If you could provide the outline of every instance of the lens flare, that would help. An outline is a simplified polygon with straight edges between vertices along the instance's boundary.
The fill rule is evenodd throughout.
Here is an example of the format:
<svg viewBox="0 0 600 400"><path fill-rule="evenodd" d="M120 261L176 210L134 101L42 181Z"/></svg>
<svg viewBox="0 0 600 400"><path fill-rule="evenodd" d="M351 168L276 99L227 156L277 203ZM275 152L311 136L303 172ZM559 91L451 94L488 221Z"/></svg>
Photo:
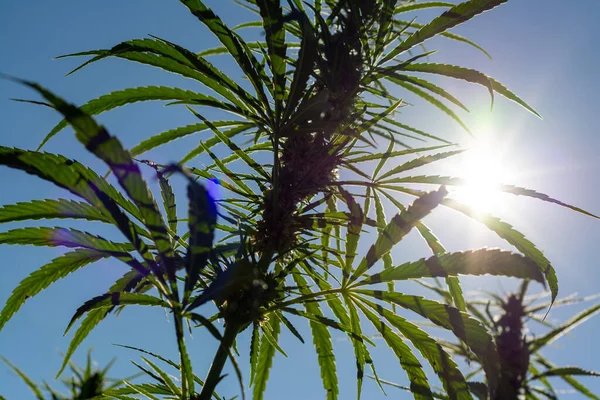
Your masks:
<svg viewBox="0 0 600 400"><path fill-rule="evenodd" d="M491 132L481 135L471 143L461 163L458 167L457 176L465 180L466 185L457 187L452 190L452 197L469 205L479 212L492 212L501 208L504 197L499 189L502 184L512 181L515 174L511 171L509 161L504 146L493 139Z"/></svg>

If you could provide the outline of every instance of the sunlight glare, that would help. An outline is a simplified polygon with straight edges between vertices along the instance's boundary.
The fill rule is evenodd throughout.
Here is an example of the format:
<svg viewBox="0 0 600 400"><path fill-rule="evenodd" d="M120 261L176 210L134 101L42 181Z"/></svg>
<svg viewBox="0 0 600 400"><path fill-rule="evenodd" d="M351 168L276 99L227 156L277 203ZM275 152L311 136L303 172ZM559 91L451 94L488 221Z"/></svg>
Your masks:
<svg viewBox="0 0 600 400"><path fill-rule="evenodd" d="M509 165L503 146L495 141L492 132L487 131L481 134L468 145L469 149L466 153L456 175L466 181L466 185L457 187L452 190L452 197L473 207L476 211L489 213L502 208L502 201L504 197L498 187L502 184L511 182L514 177Z"/></svg>

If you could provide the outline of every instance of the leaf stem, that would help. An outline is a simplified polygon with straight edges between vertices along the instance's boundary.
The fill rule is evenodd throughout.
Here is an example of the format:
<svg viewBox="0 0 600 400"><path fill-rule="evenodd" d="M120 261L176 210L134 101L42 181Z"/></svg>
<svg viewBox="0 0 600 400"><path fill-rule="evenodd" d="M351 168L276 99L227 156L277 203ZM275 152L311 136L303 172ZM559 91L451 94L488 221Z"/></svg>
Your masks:
<svg viewBox="0 0 600 400"><path fill-rule="evenodd" d="M230 353L230 350L238 333L238 327L235 325L227 325L222 339L218 349L213 359L211 367L209 371L198 400L209 400L213 394L217 385L221 379L221 374L227 359Z"/></svg>
<svg viewBox="0 0 600 400"><path fill-rule="evenodd" d="M191 364L189 358L185 344L182 310L179 308L174 308L173 311L178 348L180 356L180 368L182 387L181 400L188 400L188 390L191 397L194 393L194 382Z"/></svg>
<svg viewBox="0 0 600 400"><path fill-rule="evenodd" d="M332 294L337 294L345 292L348 288L338 288L334 289L331 289L319 292L307 294L279 304L275 307L272 308L268 311L272 311L276 309L281 309L288 306L296 304L301 303L306 300L308 300L317 297L324 296Z"/></svg>

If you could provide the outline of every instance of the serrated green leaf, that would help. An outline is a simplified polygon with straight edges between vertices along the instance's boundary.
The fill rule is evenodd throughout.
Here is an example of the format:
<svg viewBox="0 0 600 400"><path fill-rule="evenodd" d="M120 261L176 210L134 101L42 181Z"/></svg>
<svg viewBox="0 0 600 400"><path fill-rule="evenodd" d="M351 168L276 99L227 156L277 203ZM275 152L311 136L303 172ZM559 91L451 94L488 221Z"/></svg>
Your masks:
<svg viewBox="0 0 600 400"><path fill-rule="evenodd" d="M486 274L515 277L523 279L531 279L543 284L544 278L536 263L522 255L498 249L482 249L473 251L448 253L413 262L408 262L401 265L370 276L361 281L356 285L364 285L390 281L434 277L444 277L461 274L466 275L482 275Z"/></svg>
<svg viewBox="0 0 600 400"><path fill-rule="evenodd" d="M97 208L93 207L86 203L62 199L46 199L42 200L35 200L28 202L19 202L15 204L0 206L0 223L30 220L60 218L85 219L92 221L99 221L111 223L111 219L100 212Z"/></svg>
<svg viewBox="0 0 600 400"><path fill-rule="evenodd" d="M375 209L376 213L377 223L378 227L382 230L386 228L386 220L384 208L380 198L374 190ZM383 265L384 269L389 269L393 267L393 260L390 252L389 252L382 256ZM388 282L388 289L391 293L394 291L394 282Z"/></svg>
<svg viewBox="0 0 600 400"><path fill-rule="evenodd" d="M485 49L474 42L467 38L453 33L448 32L444 32L440 35L449 39L465 43L475 48L483 53L492 61L492 57ZM418 29L422 28L424 25L416 23L413 21L399 21L397 20L393 22L403 28L410 27Z"/></svg>
<svg viewBox="0 0 600 400"><path fill-rule="evenodd" d="M91 115L97 115L106 111L129 104L145 101L155 101L159 100L168 101L185 101L213 107L241 115L245 113L235 106L228 104L210 96L197 93L192 91L169 87L157 86L148 86L144 87L130 88L112 92L89 101L80 108L82 112ZM38 150L44 146L49 140L68 125L66 119L55 126L46 136L38 147Z"/></svg>
<svg viewBox="0 0 600 400"><path fill-rule="evenodd" d="M499 358L492 338L486 329L476 320L454 307L417 296L385 292L377 290L353 290L355 293L375 298L385 302L392 303L403 308L413 311L437 325L453 332L455 336L464 341L478 358L484 369L489 383L492 388L496 388L499 371Z"/></svg>
<svg viewBox="0 0 600 400"><path fill-rule="evenodd" d="M400 336L396 333L378 317L359 302L355 303L382 336L387 344L392 350L398 359L402 367L407 373L410 383L410 390L415 399L433 399L430 386L426 375L421 364L408 345L406 345Z"/></svg>
<svg viewBox="0 0 600 400"><path fill-rule="evenodd" d="M250 383L249 381L250 386L253 384L255 375L256 375L256 371L258 363L258 357L260 345L260 333L258 324L253 324L250 348Z"/></svg>
<svg viewBox="0 0 600 400"><path fill-rule="evenodd" d="M254 400L262 400L264 395L269 375L270 368L271 368L276 349L269 340L264 340L264 335L262 340L261 340L258 357L258 359L254 382L253 397ZM273 338L277 340L280 330L280 323L278 319L270 318L267 324L269 324Z"/></svg>
<svg viewBox="0 0 600 400"><path fill-rule="evenodd" d="M170 263L173 256L173 251L170 239L163 219L153 197L141 175L139 168L133 161L132 157L122 146L118 139L107 132L103 127L99 125L84 111L66 102L40 86L31 82L21 82L37 91L57 109L74 128L78 139L87 149L105 162L111 169L117 178L120 184L139 209L142 219L155 243L172 282L175 280ZM109 210L119 225L126 225L120 230L127 235L128 218L115 206L113 210ZM148 262L153 262L152 258L144 246L140 252ZM129 237L139 250L142 245L140 239L135 237ZM172 285L175 292L177 287ZM110 206L104 202L104 206Z"/></svg>
<svg viewBox="0 0 600 400"><path fill-rule="evenodd" d="M454 145L452 142L436 136L415 128L398 122L393 119L386 118L382 121L391 124L399 128L404 129L422 136L428 138L444 143L448 145ZM367 112L367 114L372 115L372 113Z"/></svg>
<svg viewBox="0 0 600 400"><path fill-rule="evenodd" d="M345 255L345 262L343 272L343 283L345 284L350 276L352 269L352 265L355 257L364 218L363 211L352 195L341 187L337 188L348 207L350 212L350 218L347 229Z"/></svg>
<svg viewBox="0 0 600 400"><path fill-rule="evenodd" d="M157 375L159 375L162 381L169 390L171 392L168 394L173 394L181 396L181 391L175 382L171 379L169 375L145 357L140 357L148 364Z"/></svg>
<svg viewBox="0 0 600 400"><path fill-rule="evenodd" d="M561 376L571 376L575 375L582 376L593 376L597 377L600 376L600 372L593 371L587 370L577 367L559 367L547 370L540 374L529 378L530 381L543 378L544 377Z"/></svg>
<svg viewBox="0 0 600 400"><path fill-rule="evenodd" d="M84 266L109 256L107 253L99 252L94 250L82 249L78 249L58 257L31 274L20 282L18 286L12 292L0 314L0 331L8 321L20 308L24 304L26 300L34 296L49 286L56 281L63 278L69 274Z"/></svg>
<svg viewBox="0 0 600 400"><path fill-rule="evenodd" d="M553 342L583 322L600 312L600 303L588 308L575 316L565 323L555 328L543 335L534 339L529 342L529 351L532 353L537 351L544 346Z"/></svg>
<svg viewBox="0 0 600 400"><path fill-rule="evenodd" d="M326 394L328 400L333 400L338 398L339 392L336 364L330 332L325 325L311 320L310 325L317 356L322 381ZM304 295L312 293L308 287L308 283L298 271L294 271L293 276L294 280L300 291ZM318 303L312 302L303 302L306 312L323 317L323 314Z"/></svg>
<svg viewBox="0 0 600 400"><path fill-rule="evenodd" d="M370 362L373 362L367 355L368 351L363 341L360 339L363 335L359 316L357 310L349 296L343 296L346 307L348 311L349 319L352 335L351 339L354 350L356 362L357 372L356 378L357 384L357 400L360 400L362 393L362 387L364 375L364 368L368 357Z"/></svg>
<svg viewBox="0 0 600 400"><path fill-rule="evenodd" d="M464 122L462 120L455 112L440 101L426 92L420 89L416 86L412 84L386 76L386 80L387 79L422 98L439 109L455 121L467 132L471 135L471 132Z"/></svg>
<svg viewBox="0 0 600 400"><path fill-rule="evenodd" d="M273 75L273 83L275 96L275 116L281 115L284 97L286 92L286 80L285 76L286 70L286 46L285 39L286 31L282 22L283 18L282 8L278 0L257 0L256 3L259 7L266 36L269 63L271 71Z"/></svg>
<svg viewBox="0 0 600 400"><path fill-rule="evenodd" d="M188 211L189 244L186 257L186 275L185 284L184 301L188 300L200 277L200 273L206 265L213 245L215 228L217 219L217 208L214 200L202 185L198 184L194 179L189 179L187 191L189 204Z"/></svg>
<svg viewBox="0 0 600 400"><path fill-rule="evenodd" d="M467 112L469 112L469 110L465 105L444 89L426 80L412 76L405 75L397 73L393 73L388 76L387 79L395 83L402 82L406 82L410 84L427 90L449 101L462 109Z"/></svg>
<svg viewBox="0 0 600 400"><path fill-rule="evenodd" d="M381 384L389 386L407 391L411 391L410 387L405 386L389 381L381 379L378 380L382 383ZM447 400L448 400L448 396L442 393L432 391L432 397L436 399ZM374 379L376 378L372 376L371 376L368 377Z"/></svg>
<svg viewBox="0 0 600 400"><path fill-rule="evenodd" d="M313 73L315 61L318 55L317 40L312 27L305 13L301 13L301 17L300 25L302 32L302 37L293 76L284 113L284 121L286 121L298 104L306 88L309 77Z"/></svg>
<svg viewBox="0 0 600 400"><path fill-rule="evenodd" d="M141 220L141 214L134 204L127 200L110 184L104 179L98 176L94 171L78 162L59 155L24 150L0 146L0 164L37 176L71 192L87 201L92 206L97 208L102 212L102 203L97 194L98 190L109 197L130 214ZM92 188L97 188L97 191Z"/></svg>
<svg viewBox="0 0 600 400"><path fill-rule="evenodd" d="M64 357L62 366L56 376L57 379L66 367L72 355L77 348L94 328L107 316L110 311L110 308L99 308L89 312L82 322L71 340L67 351Z"/></svg>
<svg viewBox="0 0 600 400"><path fill-rule="evenodd" d="M396 0L384 0L382 3L379 13L377 33L375 40L375 47L373 51L373 58L377 58L383 53L385 46L386 38L390 36L391 31L390 26L392 25L394 18ZM371 49L367 46L364 50L368 51Z"/></svg>
<svg viewBox="0 0 600 400"><path fill-rule="evenodd" d="M165 363L178 370L180 369L180 365L171 360L152 352L139 348L131 346L117 344L117 346L137 351L142 353L147 354ZM203 387L204 382L196 376L194 374L194 381ZM221 398L216 392L212 394L215 399L220 400Z"/></svg>
<svg viewBox="0 0 600 400"><path fill-rule="evenodd" d="M121 305L132 305L155 306L167 308L171 308L169 304L163 300L153 296L137 293L118 292L109 292L99 296L97 296L87 301L77 309L66 329L65 334L69 331L74 322L84 314L89 313L94 310L110 308Z"/></svg>
<svg viewBox="0 0 600 400"><path fill-rule="evenodd" d="M519 196L525 196L561 206L582 214L598 219L600 217L580 208L553 198L543 193L533 190L512 185L498 185L495 189L500 192L510 193ZM454 177L431 175L422 175L418 176L415 176L396 178L385 183L417 183L432 184L454 186L465 186L470 183L465 179Z"/></svg>
<svg viewBox="0 0 600 400"><path fill-rule="evenodd" d="M438 145L440 146L435 146L419 148L401 150L397 151L388 151L381 153L371 154L354 158L348 160L348 162L354 163L363 162L374 160L388 160L391 158L422 152L440 149L451 145Z"/></svg>
<svg viewBox="0 0 600 400"><path fill-rule="evenodd" d="M418 168L432 163L441 160L458 155L466 151L465 149L456 150L429 155L419 157L415 158L396 167L385 173L378 178L376 182L386 183L385 178L416 168Z"/></svg>
<svg viewBox="0 0 600 400"><path fill-rule="evenodd" d="M12 369L26 384L32 391L38 400L45 400L40 390L37 386L26 374L13 364L4 357L0 355L0 359Z"/></svg>
<svg viewBox="0 0 600 400"><path fill-rule="evenodd" d="M186 154L186 156L179 161L178 164L183 165L204 152L204 145L209 149L222 142L216 137L211 137L205 141L201 141L200 145ZM251 128L252 124L241 124L241 123L236 126L221 133L229 139Z"/></svg>
<svg viewBox="0 0 600 400"><path fill-rule="evenodd" d="M397 14L428 8L437 8L435 7L450 8L456 5L453 3L437 1L423 1L421 2L410 2L402 3L394 9L394 13Z"/></svg>
<svg viewBox="0 0 600 400"><path fill-rule="evenodd" d="M352 334L352 329L349 324L349 318L346 314L342 314L345 316L346 324L339 323L332 319L327 317L314 314L300 310L289 307L281 307L281 310L307 319L333 328L341 331L348 334L352 338L359 340L366 340L365 337ZM337 303L342 307L341 303ZM330 301L330 298L326 299Z"/></svg>
<svg viewBox="0 0 600 400"><path fill-rule="evenodd" d="M586 397L593 400L599 400L600 398L593 393L586 387L574 378L570 376L563 375L559 377L580 393ZM542 357L537 354L538 362L547 368L553 368L556 367Z"/></svg>
<svg viewBox="0 0 600 400"><path fill-rule="evenodd" d="M306 342L296 327L289 320L281 313L276 313L277 318L279 318L292 334L303 344Z"/></svg>
<svg viewBox="0 0 600 400"><path fill-rule="evenodd" d="M437 191L431 192L417 199L407 210L396 215L378 236L377 240L369 249L366 255L354 272L350 280L351 283L360 277L378 261L414 227L415 223L419 221L431 212L443 199L448 194L444 187Z"/></svg>
<svg viewBox="0 0 600 400"><path fill-rule="evenodd" d="M478 71L462 67L446 64L424 63L415 63L404 68L408 71L430 73L461 79L466 81L479 84L485 86L489 90L493 101L493 93L495 92L520 105L541 119L541 115L525 102L499 82L488 76Z"/></svg>
<svg viewBox="0 0 600 400"><path fill-rule="evenodd" d="M109 313L111 309L98 308L89 312L73 336L63 360L62 366L56 375L57 379L68 364L71 357L75 351L87 336ZM141 275L135 271L130 271L121 278L116 281L108 290L108 292L130 291L139 283Z"/></svg>
<svg viewBox="0 0 600 400"><path fill-rule="evenodd" d="M222 162L220 158L215 155L204 142L200 142L200 147L202 148L203 152L207 153L223 174L229 178L237 187L239 193L245 197L248 197L254 195L254 191L243 181L241 174L237 174L233 172Z"/></svg>
<svg viewBox="0 0 600 400"><path fill-rule="evenodd" d="M167 178L164 175L164 174L157 169L156 172L157 177L161 191L161 195L163 202L163 207L165 211L168 225L171 232L177 234L177 224L178 222L177 218L176 199L171 185Z"/></svg>
<svg viewBox="0 0 600 400"><path fill-rule="evenodd" d="M200 0L180 0L191 12L195 16L210 30L227 49L236 62L249 79L253 86L257 94L262 100L264 109L268 109L269 103L263 88L263 77L261 76L260 65L252 54L244 41L239 36L229 29L215 13Z"/></svg>
<svg viewBox="0 0 600 400"><path fill-rule="evenodd" d="M140 387L147 392L157 395L169 395L173 394L171 390L166 386L161 384L149 383L139 383L137 384L120 388L107 390L102 393L104 397L119 399L134 400L137 398L129 397L124 397L130 394L134 395L139 393L130 386Z"/></svg>
<svg viewBox="0 0 600 400"><path fill-rule="evenodd" d="M174 140L190 135L194 133L203 131L209 129L204 123L197 123L176 128L159 133L141 142L130 150L131 155L135 157L144 153L152 149L160 146ZM213 121L213 125L217 127L225 127L242 124L238 121Z"/></svg>
<svg viewBox="0 0 600 400"><path fill-rule="evenodd" d="M156 67L200 82L242 109L248 108L237 96L243 97L249 106L253 104L251 96L201 57L181 47L164 40L158 38L154 40L148 39L141 39L130 40L119 44L110 49L90 52L70 54L62 57L86 55L97 55L68 74L69 75L90 64L108 57L116 57Z"/></svg>
<svg viewBox="0 0 600 400"><path fill-rule="evenodd" d="M482 223L487 227L516 248L527 257L535 262L544 274L547 282L552 294L552 301L554 301L558 293L558 281L554 269L548 260L539 249L520 232L516 230L510 225L493 216L476 212L469 207L461 203L451 199L444 199L442 204L458 211Z"/></svg>
<svg viewBox="0 0 600 400"><path fill-rule="evenodd" d="M363 123L356 128L357 132L360 133L367 131L372 127L379 123L381 121L393 114L398 107L399 107L403 100L400 99L391 105L382 112L373 116L373 118Z"/></svg>
<svg viewBox="0 0 600 400"><path fill-rule="evenodd" d="M366 304L384 318L405 337L410 340L413 345L430 364L435 372L439 377L449 397L453 399L463 399L467 400L472 399L470 394L464 377L448 353L444 350L440 344L417 326L389 310L365 299L361 298L359 299Z"/></svg>
<svg viewBox="0 0 600 400"><path fill-rule="evenodd" d="M28 227L24 228L19 228L0 233L0 244L26 245L45 246L62 246L74 248L81 247L92 250L111 252L116 254L127 253L133 249L132 245L125 243L119 243L106 240L101 237L73 229L63 228L58 227L54 228L44 227Z"/></svg>
<svg viewBox="0 0 600 400"><path fill-rule="evenodd" d="M389 61L401 53L410 49L426 40L444 32L449 29L462 23L481 13L491 9L507 1L508 0L469 0L454 6L412 34L384 58L383 62Z"/></svg>
<svg viewBox="0 0 600 400"><path fill-rule="evenodd" d="M158 397L153 395L145 386L137 385L132 384L128 382L125 382L125 385L129 387L138 394L141 395L150 400L162 400Z"/></svg>
<svg viewBox="0 0 600 400"><path fill-rule="evenodd" d="M251 168L261 176L268 180L270 179L270 175L255 161L242 149L225 135L217 129L218 128L201 115L190 109L190 110L196 117L200 119L209 127L216 137L241 159Z"/></svg>

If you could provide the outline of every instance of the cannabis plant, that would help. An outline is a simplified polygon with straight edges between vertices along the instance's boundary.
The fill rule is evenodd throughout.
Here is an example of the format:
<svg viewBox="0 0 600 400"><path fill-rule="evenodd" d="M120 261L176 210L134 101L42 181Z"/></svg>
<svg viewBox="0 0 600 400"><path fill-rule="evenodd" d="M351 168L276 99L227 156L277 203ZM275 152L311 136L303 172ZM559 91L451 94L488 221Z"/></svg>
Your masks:
<svg viewBox="0 0 600 400"><path fill-rule="evenodd" d="M26 300L73 271L106 257L126 263L127 272L104 293L93 297L77 309L68 327L82 320L67 350L62 369L91 330L105 318L130 305L163 307L171 316L179 352L177 361L138 348L179 371L178 382L156 364L144 369L154 383L129 384L126 388L103 393L112 399L128 397L198 399L221 398L215 392L228 359L234 367L244 396L242 369L237 363L235 349L250 353L249 377L255 400L263 398L275 352L285 353L279 339L287 331L305 342L292 320L308 320L327 399L339 399L339 384L330 330L341 331L352 342L356 363L356 392L360 396L366 367L375 373L370 340L362 331L370 325L380 333L406 373L414 398L428 399L434 396L422 362L429 363L450 399L472 399L468 382L443 345L403 315L415 313L455 335L478 358L487 379L486 396L496 397L501 361L492 333L467 311L458 276L490 274L527 279L548 285L554 301L559 287L554 269L538 248L508 224L492 216L472 212L468 206L449 197L446 187L465 183L458 178L412 174L414 169L463 153L445 139L399 122L396 117L406 104L391 92L392 85L419 95L467 129L451 105L466 108L453 95L423 77L434 74L478 84L536 113L531 107L500 83L480 72L460 66L423 62L432 52L419 50L424 41L438 35L479 47L467 39L446 31L507 0L472 0L456 5L440 2L400 2L391 0L295 1L260 0L239 3L259 18L231 29L201 0L180 1L220 41L221 47L196 52L159 37L129 40L110 48L69 55L93 57L81 66L112 56L156 67L201 83L207 92L174 87L137 87L108 93L77 108L33 82L20 81L40 93L44 104L59 111L65 118L48 134L42 145L70 124L79 142L108 166L120 189L86 165L57 154L0 147L0 164L32 174L62 187L81 200L45 199L0 208L1 222L47 218L96 220L117 227L122 238L106 238L66 227L27 227L0 233L0 243L66 247L72 249L20 282L0 314L1 329ZM158 100L187 107L200 122L151 136L128 151L93 116L126 104ZM488 248L449 253L422 220L439 206L449 207L480 221L519 251L515 252ZM186 345L186 325L208 330L219 344L204 380L193 370ZM176 164L160 165L139 156L170 141L204 130L212 134ZM394 290L395 282L436 277L444 278L452 297L452 305ZM414 229L421 235L433 253L417 261L394 263L390 250ZM179 219L171 179L177 173L187 181L187 219ZM405 12L434 7L448 9L425 25L402 19ZM215 53L229 56L245 78L240 81L215 67L209 60ZM501 190L554 203L591 215L584 211L528 189L504 185ZM160 184L161 211L140 170L150 168ZM238 29L257 27L264 32L264 40L245 41ZM226 111L234 116L229 120L209 120L207 110ZM210 182L224 189L217 199L204 186ZM189 164L200 155L210 163L202 169ZM387 202L398 211L389 220L383 211ZM250 343L239 343L238 335L251 330ZM216 145L229 152L224 158L214 154ZM409 145L416 140L428 141L426 147ZM359 253L359 242L369 250ZM178 222L188 222L182 232Z"/></svg>
<svg viewBox="0 0 600 400"><path fill-rule="evenodd" d="M38 385L20 369L2 357L3 362L10 367L23 381L30 389L37 400L45 400L43 393L45 390L49 395L48 399L55 400L85 400L95 398L102 395L103 392L117 389L125 383L126 379L118 379L108 378L107 374L114 362L114 359L101 369L96 369L91 357L91 351L89 349L85 367L82 368L69 361L69 368L71 372L71 378L62 378L62 383L67 388L70 393L65 395L55 390L45 381ZM4 399L1 395L0 399Z"/></svg>
<svg viewBox="0 0 600 400"><path fill-rule="evenodd" d="M557 325L549 322L546 317L549 306L559 307L591 301L599 296L580 297L576 295L570 295L552 302L546 300L549 294L545 292L527 296L528 284L525 280L517 292L503 296L492 293L486 293L467 300L467 307L470 313L493 334L500 361L499 381L496 399L515 399L519 398L534 399L543 398L556 399L561 391L552 383L551 378L559 378L567 384L575 391L587 398L594 399L599 398L575 378L585 376L596 377L600 376L599 372L586 370L577 366L557 366L542 354L542 350L548 345L554 342L579 325L600 312L600 303L589 306L566 321ZM470 371L467 375L471 380L482 372L481 366L467 347L460 343L444 343L445 347L454 355L465 359L470 365ZM472 392L480 398L486 398L485 383L473 381L469 383ZM451 301L451 295L446 291L435 286L431 288L444 297L447 301Z"/></svg>

